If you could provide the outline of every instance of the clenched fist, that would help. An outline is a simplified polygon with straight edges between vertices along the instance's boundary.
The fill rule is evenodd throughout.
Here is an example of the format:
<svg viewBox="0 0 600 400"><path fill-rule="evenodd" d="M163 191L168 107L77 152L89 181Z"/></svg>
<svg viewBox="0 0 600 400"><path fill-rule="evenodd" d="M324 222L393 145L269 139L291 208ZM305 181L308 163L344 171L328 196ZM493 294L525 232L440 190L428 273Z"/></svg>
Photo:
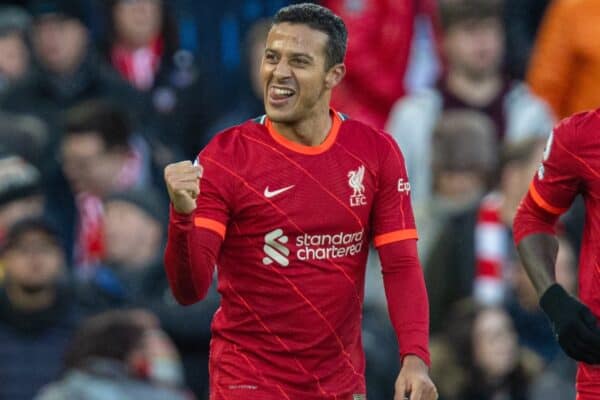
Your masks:
<svg viewBox="0 0 600 400"><path fill-rule="evenodd" d="M195 210L196 206L196 199L200 192L200 179L202 175L202 166L195 166L188 160L166 165L164 172L164 177L170 199L175 210L180 213L189 214Z"/></svg>

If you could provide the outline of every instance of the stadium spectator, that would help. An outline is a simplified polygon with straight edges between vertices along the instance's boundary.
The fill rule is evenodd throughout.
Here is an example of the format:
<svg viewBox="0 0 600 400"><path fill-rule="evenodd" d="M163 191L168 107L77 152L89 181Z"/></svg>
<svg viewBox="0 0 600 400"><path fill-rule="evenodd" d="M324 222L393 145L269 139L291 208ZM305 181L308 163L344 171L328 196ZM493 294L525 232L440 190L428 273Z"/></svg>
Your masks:
<svg viewBox="0 0 600 400"><path fill-rule="evenodd" d="M599 29L597 23L600 12L600 4L593 0L557 0L551 2L540 27L527 76L527 81L531 87L532 91L549 103L557 117L561 119L576 113L596 108L600 103L600 91L596 90L596 83L600 78L600 51L590 39L596 37Z"/></svg>
<svg viewBox="0 0 600 400"><path fill-rule="evenodd" d="M415 220L420 235L418 243L419 256L427 264L433 247L438 246L440 238L451 220L476 207L485 193L490 189L490 183L496 175L498 166L497 141L493 124L486 115L470 110L451 110L443 113L433 135L433 148L432 163L434 184L432 197L429 201L414 204ZM386 304L379 271L381 267L375 252L371 251L369 255L369 267L367 271L365 302L371 304L376 303L380 309L385 309ZM430 293L434 298L436 293Z"/></svg>
<svg viewBox="0 0 600 400"><path fill-rule="evenodd" d="M74 245L74 265L80 277L85 277L98 262L103 254L102 227L102 197L118 190L146 187L149 181L149 167L143 151L135 140L126 114L114 104L102 101L89 100L68 110L65 117L65 131L60 144L60 152L61 166L68 185L57 176L49 201L50 212L59 218L66 238Z"/></svg>
<svg viewBox="0 0 600 400"><path fill-rule="evenodd" d="M511 242L512 222L521 198L527 191L527 181L535 172L541 158L544 142L541 138L530 138L519 142L504 145L501 157L500 180L497 189L489 193L474 207L449 219L445 228L432 248L430 257L424 261L425 276L430 297L431 323L431 331L437 333L444 327L451 308L459 300L473 296L481 304L501 305L505 298L509 274L514 273L514 266L511 262Z"/></svg>
<svg viewBox="0 0 600 400"><path fill-rule="evenodd" d="M48 157L47 148L49 138L49 134L47 126L40 118L30 115L20 115L4 112L0 110L0 147L2 151L20 156L40 169L40 172L44 172L51 162L52 157Z"/></svg>
<svg viewBox="0 0 600 400"><path fill-rule="evenodd" d="M384 127L391 108L395 101L405 95L405 75L408 67L416 16L421 13L428 16L437 23L436 2L431 0L361 0L355 1L333 0L322 0L322 4L341 16L347 25L349 38L347 53L345 61L348 68L345 79L333 93L332 105L340 111L380 129Z"/></svg>
<svg viewBox="0 0 600 400"><path fill-rule="evenodd" d="M211 135L221 131L226 128L243 122L248 119L264 114L263 96L264 97L260 74L260 67L265 48L267 35L271 26L271 21L266 19L261 19L254 23L249 29L246 36L244 44L244 53L246 61L245 65L248 73L246 78L248 82L247 87L227 108L224 114L218 118L208 131Z"/></svg>
<svg viewBox="0 0 600 400"><path fill-rule="evenodd" d="M162 261L167 218L165 214L166 208L157 193L147 190L130 190L109 195L104 202L105 214L103 224L105 254L100 265L90 280L79 287L78 292L86 309L94 312L123 307L143 307L150 310L159 318L162 327L174 341L181 353L189 386L199 397L208 391L208 357L211 319L218 305L218 297L215 290L211 291L206 301L189 307L179 307L170 292Z"/></svg>
<svg viewBox="0 0 600 400"><path fill-rule="evenodd" d="M505 59L505 63L508 74L515 79L524 80L538 29L550 0L504 0L504 24L506 28L506 48L511 50L506 52Z"/></svg>
<svg viewBox="0 0 600 400"><path fill-rule="evenodd" d="M405 155L409 175L411 179L412 200L416 203L429 199L432 188L432 170L426 166L431 165L432 133L442 111L456 109L472 109L486 114L494 122L500 143L516 141L526 137L547 135L551 128L553 120L549 111L543 102L531 95L524 84L505 78L502 71L502 62L504 51L504 33L500 3L496 1L482 0L446 0L441 3L441 12L444 31L443 48L448 65L446 73L435 88L418 92L398 101L391 112L387 127L399 144Z"/></svg>
<svg viewBox="0 0 600 400"><path fill-rule="evenodd" d="M192 400L192 396L181 388L181 367L178 355L171 342L160 328L153 315L142 310L112 311L97 315L85 321L75 335L65 358L65 374L61 380L44 388L35 400L85 399L90 400L116 399L129 400L137 399L152 400Z"/></svg>
<svg viewBox="0 0 600 400"><path fill-rule="evenodd" d="M20 157L12 154L3 154L0 158L0 246L4 242L6 234L16 222L27 217L38 217L42 215L44 208L44 196L42 192L41 176L38 170L32 165L28 163Z"/></svg>
<svg viewBox="0 0 600 400"><path fill-rule="evenodd" d="M427 260L432 245L436 242L448 219L475 206L489 189L496 176L498 164L497 139L494 126L487 115L467 109L446 111L442 114L433 134L432 156L433 193L429 201L415 206L415 218L421 237L419 241L419 251L423 260Z"/></svg>
<svg viewBox="0 0 600 400"><path fill-rule="evenodd" d="M65 270L65 255L58 236L51 224L41 219L28 219L19 222L10 230L0 253L0 261L5 273L4 284L0 290L0 383L0 399L30 400L39 389L43 385L58 377L64 352L80 316L70 292L64 283Z"/></svg>
<svg viewBox="0 0 600 400"><path fill-rule="evenodd" d="M478 307L471 304L467 301L457 307L452 316L452 322L448 328L447 336L454 355L456 364L464 371L464 379L459 385L457 400L476 400L499 399L526 400L530 384L539 375L542 365L540 360L533 354L519 347L516 333L510 316L504 309L497 307Z"/></svg>
<svg viewBox="0 0 600 400"><path fill-rule="evenodd" d="M90 41L88 30L83 22L83 4L75 0L33 0L28 7L33 17L32 40L34 54L38 67L29 77L6 92L0 101L0 108L17 113L32 114L40 117L47 123L51 133L50 146L56 145L62 132L60 118L61 112L83 100L99 97L111 98L127 109L139 109L139 102L134 91L124 82L97 56Z"/></svg>
<svg viewBox="0 0 600 400"><path fill-rule="evenodd" d="M107 60L117 72L140 92L144 101L142 127L146 136L150 141L154 156L161 167L184 155L191 159L209 140L204 135L216 112L205 81L206 77L196 64L194 56L190 51L180 48L178 31L172 11L167 2L154 0L127 1L123 0L111 0L106 3L108 27L107 39L103 46L103 53Z"/></svg>
<svg viewBox="0 0 600 400"><path fill-rule="evenodd" d="M30 54L27 42L27 38L30 21L30 17L23 9L12 6L4 6L0 8L0 94L6 91L10 86L23 79L30 71Z"/></svg>

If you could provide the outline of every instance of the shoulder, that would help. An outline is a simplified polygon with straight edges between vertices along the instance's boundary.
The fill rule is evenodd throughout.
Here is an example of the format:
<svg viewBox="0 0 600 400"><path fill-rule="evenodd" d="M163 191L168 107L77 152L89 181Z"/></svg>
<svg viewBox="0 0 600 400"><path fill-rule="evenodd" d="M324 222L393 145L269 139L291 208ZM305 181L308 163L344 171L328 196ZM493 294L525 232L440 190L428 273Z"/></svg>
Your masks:
<svg viewBox="0 0 600 400"><path fill-rule="evenodd" d="M249 149L250 143L252 137L260 135L265 129L257 118L245 122L225 129L217 133L200 153L200 157L217 157L221 158L229 156L234 156L237 158L243 157Z"/></svg>
<svg viewBox="0 0 600 400"><path fill-rule="evenodd" d="M597 141L597 133L600 129L600 109L595 109L597 110L588 111L575 114L560 121L554 128L552 134L554 140L558 140L567 145L575 145L580 146L592 140Z"/></svg>
<svg viewBox="0 0 600 400"><path fill-rule="evenodd" d="M363 122L344 116L343 127L344 136L341 139L342 143L350 147L355 147L361 153L367 152L373 154L378 160L384 160L392 153L396 153L396 155L403 159L402 155L396 142L391 134L383 130L375 128Z"/></svg>

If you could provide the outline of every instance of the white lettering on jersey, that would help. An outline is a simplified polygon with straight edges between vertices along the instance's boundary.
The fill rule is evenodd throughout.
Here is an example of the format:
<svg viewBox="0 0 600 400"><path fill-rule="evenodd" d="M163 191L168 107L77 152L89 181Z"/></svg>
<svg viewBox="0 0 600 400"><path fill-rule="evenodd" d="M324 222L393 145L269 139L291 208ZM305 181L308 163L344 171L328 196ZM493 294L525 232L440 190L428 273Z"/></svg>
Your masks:
<svg viewBox="0 0 600 400"><path fill-rule="evenodd" d="M364 194L365 188L363 183L365 168L362 164L357 170L353 171L349 171L347 175L349 179L348 182L349 186L353 189L353 193L350 197L350 205L353 207L364 205L366 205L366 197Z"/></svg>

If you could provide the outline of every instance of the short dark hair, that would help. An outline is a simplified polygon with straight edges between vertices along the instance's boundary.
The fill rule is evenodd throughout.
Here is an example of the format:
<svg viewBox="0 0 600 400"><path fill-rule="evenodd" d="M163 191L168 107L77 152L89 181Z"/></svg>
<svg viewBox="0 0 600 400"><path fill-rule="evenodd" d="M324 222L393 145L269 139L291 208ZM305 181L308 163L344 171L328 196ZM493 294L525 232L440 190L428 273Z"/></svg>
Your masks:
<svg viewBox="0 0 600 400"><path fill-rule="evenodd" d="M500 150L500 160L501 168L503 169L510 164L524 164L532 161L532 157L536 155L536 150L546 143L546 138L542 137L529 137L516 141L504 143Z"/></svg>
<svg viewBox="0 0 600 400"><path fill-rule="evenodd" d="M67 111L65 117L65 136L84 134L90 132L96 133L101 137L107 149L120 147L125 148L128 146L131 134L131 128L129 119L127 113L123 111L114 104L106 100L89 100L75 106Z"/></svg>
<svg viewBox="0 0 600 400"><path fill-rule="evenodd" d="M460 23L478 21L490 18L502 19L503 5L500 0L444 0L440 2L440 12L443 29L445 31Z"/></svg>
<svg viewBox="0 0 600 400"><path fill-rule="evenodd" d="M343 62L345 56L347 45L347 29L342 19L327 8L315 4L307 3L292 5L282 8L277 12L273 20L273 25L282 23L301 24L306 25L311 28L325 33L328 37L328 41L326 49L326 69L330 68L334 65Z"/></svg>
<svg viewBox="0 0 600 400"><path fill-rule="evenodd" d="M75 334L66 352L64 361L66 369L83 368L92 358L102 358L125 362L130 353L140 346L147 328L134 317L133 310L111 310L91 317L84 321Z"/></svg>

